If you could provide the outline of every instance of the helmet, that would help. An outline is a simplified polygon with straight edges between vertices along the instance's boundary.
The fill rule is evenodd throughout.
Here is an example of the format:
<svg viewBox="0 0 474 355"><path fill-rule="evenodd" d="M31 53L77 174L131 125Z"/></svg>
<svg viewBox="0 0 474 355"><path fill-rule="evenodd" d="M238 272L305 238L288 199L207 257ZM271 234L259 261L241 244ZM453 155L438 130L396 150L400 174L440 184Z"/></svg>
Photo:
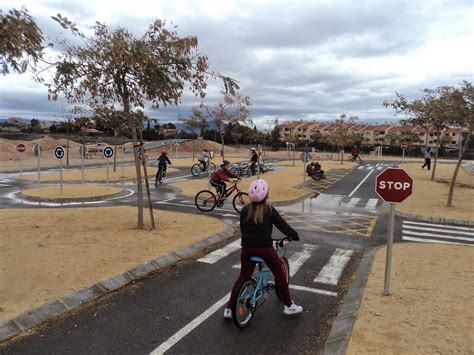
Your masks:
<svg viewBox="0 0 474 355"><path fill-rule="evenodd" d="M251 149L252 151L256 151L256 148L252 147Z"/></svg>
<svg viewBox="0 0 474 355"><path fill-rule="evenodd" d="M206 152L208 152L208 149L204 148L202 150Z"/></svg>
<svg viewBox="0 0 474 355"><path fill-rule="evenodd" d="M167 155L167 153L164 149L161 153L162 156Z"/></svg>
<svg viewBox="0 0 474 355"><path fill-rule="evenodd" d="M231 163L227 160L223 160L222 164L219 166L224 167L225 165L229 165Z"/></svg>
<svg viewBox="0 0 474 355"><path fill-rule="evenodd" d="M266 181L262 179L258 179L251 183L249 187L248 192L249 197L252 202L260 202L264 200L268 195L269 189L269 187Z"/></svg>

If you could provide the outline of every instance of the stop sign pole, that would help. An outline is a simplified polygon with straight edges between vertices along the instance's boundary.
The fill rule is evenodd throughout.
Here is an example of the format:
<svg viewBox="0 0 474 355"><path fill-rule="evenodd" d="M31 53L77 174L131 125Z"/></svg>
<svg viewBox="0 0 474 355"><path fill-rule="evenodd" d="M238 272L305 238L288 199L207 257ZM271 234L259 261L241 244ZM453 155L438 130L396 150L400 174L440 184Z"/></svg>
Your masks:
<svg viewBox="0 0 474 355"><path fill-rule="evenodd" d="M389 203L390 208L389 213L389 225L387 239L387 252L383 295L386 296L390 294L390 278L394 231L395 217L395 204L403 202L406 199L412 194L413 188L413 179L405 170L398 168L388 168L376 177L376 184L375 189L377 193L384 201Z"/></svg>

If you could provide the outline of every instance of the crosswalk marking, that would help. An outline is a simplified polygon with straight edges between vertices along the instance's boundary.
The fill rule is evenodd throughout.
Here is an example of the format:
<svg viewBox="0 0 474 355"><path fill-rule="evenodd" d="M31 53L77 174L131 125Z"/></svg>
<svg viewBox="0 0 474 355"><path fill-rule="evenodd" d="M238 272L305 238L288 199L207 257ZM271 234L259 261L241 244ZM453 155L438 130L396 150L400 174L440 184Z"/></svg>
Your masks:
<svg viewBox="0 0 474 355"><path fill-rule="evenodd" d="M367 209L375 209L378 202L378 199L369 199L367 203L364 208Z"/></svg>
<svg viewBox="0 0 474 355"><path fill-rule="evenodd" d="M337 296L337 292L328 291L314 288L306 287L304 286L292 285L290 283L289 288L291 289L305 291L320 294L331 296Z"/></svg>
<svg viewBox="0 0 474 355"><path fill-rule="evenodd" d="M454 226L432 223L408 221L403 221L402 226L402 240L419 242L449 244L456 244L474 246L474 228L458 226Z"/></svg>
<svg viewBox="0 0 474 355"><path fill-rule="evenodd" d="M361 199L362 198L351 198L351 200L345 205L348 207L355 207L357 204Z"/></svg>
<svg viewBox="0 0 474 355"><path fill-rule="evenodd" d="M337 285L339 279L347 263L348 263L353 252L352 250L342 249L337 248L333 255L331 257L328 262L321 270L317 276L313 281L316 282L333 285Z"/></svg>
<svg viewBox="0 0 474 355"><path fill-rule="evenodd" d="M474 228L458 226L447 225L443 225L430 223L419 222L411 221L404 220L403 223L405 225L415 225L426 226L431 227L436 226L436 228L440 228L456 230L473 231L474 233Z"/></svg>
<svg viewBox="0 0 474 355"><path fill-rule="evenodd" d="M293 277L303 264L311 255L313 251L317 250L319 246L307 244L304 244L303 246L304 250L300 252L296 252L288 258L288 260L290 268L290 276Z"/></svg>
<svg viewBox="0 0 474 355"><path fill-rule="evenodd" d="M220 249L216 250L197 260L198 261L210 264L213 264L218 261L227 256L233 252L239 249L240 249L241 240L237 238L237 240L227 245Z"/></svg>
<svg viewBox="0 0 474 355"><path fill-rule="evenodd" d="M474 244L461 243L445 241L443 240L438 240L421 238L417 238L413 237L403 236L402 238L403 240L420 242L427 243L431 243L448 244L452 244L470 246L474 246Z"/></svg>

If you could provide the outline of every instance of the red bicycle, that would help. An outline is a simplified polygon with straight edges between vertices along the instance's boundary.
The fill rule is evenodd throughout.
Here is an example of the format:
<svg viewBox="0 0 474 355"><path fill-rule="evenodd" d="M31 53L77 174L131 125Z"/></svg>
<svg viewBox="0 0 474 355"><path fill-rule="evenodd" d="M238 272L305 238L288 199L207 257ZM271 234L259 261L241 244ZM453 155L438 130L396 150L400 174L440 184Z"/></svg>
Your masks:
<svg viewBox="0 0 474 355"><path fill-rule="evenodd" d="M196 206L200 211L204 212L208 212L212 211L216 207L223 207L225 200L235 192L236 192L232 202L234 209L240 214L242 207L250 201L247 193L242 191L238 188L237 183L241 180L235 180L231 182L234 184L227 190L225 195L221 197L209 190L203 190L197 193L195 197L195 202Z"/></svg>

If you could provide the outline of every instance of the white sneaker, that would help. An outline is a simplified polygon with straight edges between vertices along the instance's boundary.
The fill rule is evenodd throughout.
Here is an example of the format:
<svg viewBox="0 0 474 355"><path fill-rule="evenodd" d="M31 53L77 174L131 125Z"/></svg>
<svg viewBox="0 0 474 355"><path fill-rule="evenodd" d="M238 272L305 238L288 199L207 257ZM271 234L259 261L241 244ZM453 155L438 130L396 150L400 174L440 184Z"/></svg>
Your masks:
<svg viewBox="0 0 474 355"><path fill-rule="evenodd" d="M232 319L232 310L229 308L225 308L224 311L224 318L227 319Z"/></svg>
<svg viewBox="0 0 474 355"><path fill-rule="evenodd" d="M283 313L286 315L292 315L300 313L303 311L303 307L301 306L299 306L294 303L292 303L290 307L284 305L284 308Z"/></svg>

